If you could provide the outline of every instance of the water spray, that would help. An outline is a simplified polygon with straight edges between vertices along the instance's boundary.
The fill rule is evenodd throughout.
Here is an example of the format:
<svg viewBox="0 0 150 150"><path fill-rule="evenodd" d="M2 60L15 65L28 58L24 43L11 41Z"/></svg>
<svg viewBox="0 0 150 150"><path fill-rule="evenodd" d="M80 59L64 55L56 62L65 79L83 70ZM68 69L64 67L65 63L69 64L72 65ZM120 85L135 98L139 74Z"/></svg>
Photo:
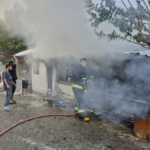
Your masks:
<svg viewBox="0 0 150 150"><path fill-rule="evenodd" d="M32 49L27 49L29 50L25 50L13 55L9 55L2 53L0 53L0 55L4 55L4 56L12 58L14 56L19 56L17 57L25 56L31 54L36 50Z"/></svg>

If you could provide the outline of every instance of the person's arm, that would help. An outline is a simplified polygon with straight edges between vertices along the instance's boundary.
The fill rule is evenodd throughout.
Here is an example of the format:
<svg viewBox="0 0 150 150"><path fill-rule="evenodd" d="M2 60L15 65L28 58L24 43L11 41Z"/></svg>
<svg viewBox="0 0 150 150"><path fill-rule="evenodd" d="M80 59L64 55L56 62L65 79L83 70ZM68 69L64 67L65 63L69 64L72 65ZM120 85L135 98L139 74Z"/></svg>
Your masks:
<svg viewBox="0 0 150 150"><path fill-rule="evenodd" d="M14 58L16 66L18 65L18 60L14 54Z"/></svg>
<svg viewBox="0 0 150 150"><path fill-rule="evenodd" d="M13 82L12 82L15 88L16 87L18 86Z"/></svg>
<svg viewBox="0 0 150 150"><path fill-rule="evenodd" d="M14 59L14 55L11 60L12 62Z"/></svg>
<svg viewBox="0 0 150 150"><path fill-rule="evenodd" d="M2 82L2 78L0 73L0 84Z"/></svg>
<svg viewBox="0 0 150 150"><path fill-rule="evenodd" d="M10 87L7 82L6 78L3 78L4 82L6 85L7 89L10 89Z"/></svg>

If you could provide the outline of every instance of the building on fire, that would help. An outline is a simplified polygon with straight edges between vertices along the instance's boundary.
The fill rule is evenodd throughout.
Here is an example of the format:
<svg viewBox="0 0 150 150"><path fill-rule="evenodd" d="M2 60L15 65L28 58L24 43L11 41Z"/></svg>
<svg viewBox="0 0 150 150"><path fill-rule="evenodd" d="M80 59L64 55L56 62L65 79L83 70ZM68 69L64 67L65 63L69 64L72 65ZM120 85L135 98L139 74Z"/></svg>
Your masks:
<svg viewBox="0 0 150 150"><path fill-rule="evenodd" d="M59 60L55 59L46 61L33 59L30 63L29 65L28 62L24 62L30 67L31 76L31 80L32 90L36 92L38 92L42 94L48 94L54 96L55 96L59 93L58 92L72 97L74 96L71 84L67 82L66 77L66 73L69 66L70 65L66 66L66 64L60 63ZM29 54L29 58L31 54L32 54L32 50L28 53L20 56L21 57L28 57ZM60 72L57 70L61 70ZM63 66L63 70L62 68ZM65 66L67 67L64 67Z"/></svg>

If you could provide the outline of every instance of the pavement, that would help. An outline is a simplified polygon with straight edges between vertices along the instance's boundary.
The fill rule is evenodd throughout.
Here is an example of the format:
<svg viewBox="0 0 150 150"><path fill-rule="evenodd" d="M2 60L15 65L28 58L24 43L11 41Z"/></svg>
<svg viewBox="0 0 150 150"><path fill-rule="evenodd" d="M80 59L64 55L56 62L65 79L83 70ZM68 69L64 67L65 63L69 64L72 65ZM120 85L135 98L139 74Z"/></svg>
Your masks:
<svg viewBox="0 0 150 150"><path fill-rule="evenodd" d="M150 147L150 142L142 140L138 138L134 137L133 129L129 128L122 124L117 120L110 120L103 117L98 117L92 113L86 114L91 118L91 122L84 122L80 121L77 117L48 117L36 119L19 125L0 137L0 150L141 150L143 147L143 150L148 150ZM0 94L0 132L18 122L31 117L48 114L69 114L73 113L73 106L69 105L65 108L57 107L57 103L53 102L50 103L46 101L43 101L43 97L38 94L33 92L34 93L30 93L28 97L21 97L20 93L14 96L14 98L18 103L15 105L10 105L13 107L11 111L6 111L2 108L5 102L5 94Z"/></svg>

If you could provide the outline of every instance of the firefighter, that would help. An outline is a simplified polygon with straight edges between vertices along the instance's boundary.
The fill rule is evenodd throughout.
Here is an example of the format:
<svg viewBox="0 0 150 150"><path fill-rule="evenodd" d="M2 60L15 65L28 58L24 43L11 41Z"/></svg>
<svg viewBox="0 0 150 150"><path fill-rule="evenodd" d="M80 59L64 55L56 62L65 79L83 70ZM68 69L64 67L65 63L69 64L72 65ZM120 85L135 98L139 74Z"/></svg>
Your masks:
<svg viewBox="0 0 150 150"><path fill-rule="evenodd" d="M81 60L80 58L80 65L74 69L72 73L73 75L73 79L72 88L76 98L75 114L77 112L79 113L75 116L79 116L79 117L82 121L86 121L85 122L90 120L90 118L86 117L85 111L84 108L84 99L83 101L84 88L87 82L86 79L87 81L86 75L87 77L86 72L86 65L87 61L86 58L82 58Z"/></svg>

